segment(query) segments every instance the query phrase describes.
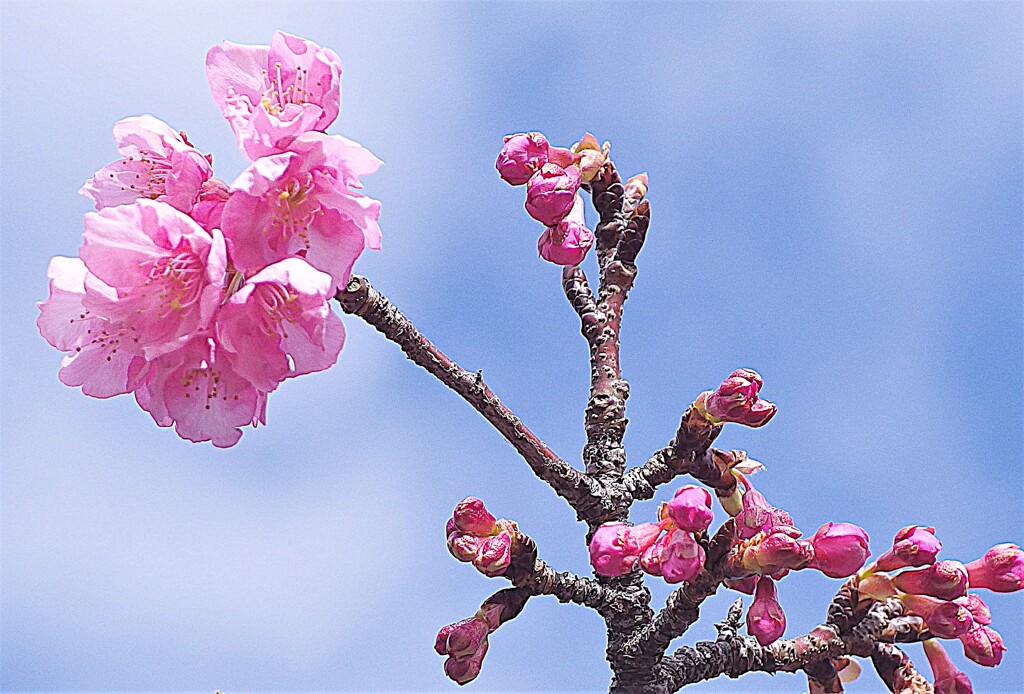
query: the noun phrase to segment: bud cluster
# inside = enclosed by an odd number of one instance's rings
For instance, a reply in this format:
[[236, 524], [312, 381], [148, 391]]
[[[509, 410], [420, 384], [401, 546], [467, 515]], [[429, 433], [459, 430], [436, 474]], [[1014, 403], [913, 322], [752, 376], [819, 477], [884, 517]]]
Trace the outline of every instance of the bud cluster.
[[[1014, 544], [996, 545], [979, 559], [966, 565], [957, 561], [936, 559], [942, 547], [933, 527], [909, 526], [897, 532], [892, 548], [860, 574], [858, 591], [862, 597], [880, 600], [896, 597], [902, 602], [908, 614], [920, 617], [929, 635], [934, 638], [960, 640], [967, 658], [983, 666], [992, 667], [998, 665], [1006, 648], [999, 633], [990, 627], [992, 621], [990, 610], [981, 597], [967, 590], [982, 588], [998, 592], [1012, 592], [1024, 589], [1024, 552]], [[925, 641], [926, 652], [934, 673], [936, 692], [972, 692], [971, 685], [965, 674], [955, 669], [939, 642]]]
[[500, 625], [499, 619], [502, 607], [485, 605], [473, 617], [459, 621], [441, 628], [436, 638], [434, 648], [439, 655], [447, 656], [444, 666], [445, 675], [460, 685], [470, 682], [479, 675], [488, 647], [488, 635]]
[[739, 423], [750, 427], [760, 427], [767, 423], [776, 413], [776, 405], [759, 397], [759, 392], [764, 383], [761, 377], [756, 371], [748, 369], [737, 369], [716, 390], [703, 392], [694, 403], [697, 409], [711, 424], [719, 424], [727, 422]]
[[504, 575], [510, 564], [518, 530], [515, 523], [507, 520], [497, 520], [485, 508], [482, 501], [470, 496], [458, 504], [446, 526], [447, 545], [451, 555], [462, 562], [470, 563], [486, 576], [493, 577]]
[[598, 174], [607, 161], [609, 143], [599, 146], [595, 137], [588, 133], [570, 149], [551, 147], [542, 133], [532, 132], [507, 136], [496, 162], [496, 168], [503, 180], [512, 185], [526, 185], [527, 193], [525, 207], [529, 215], [547, 227], [538, 241], [538, 250], [541, 257], [555, 264], [566, 266], [579, 265], [593, 244], [594, 234], [585, 226], [583, 201], [578, 191]]

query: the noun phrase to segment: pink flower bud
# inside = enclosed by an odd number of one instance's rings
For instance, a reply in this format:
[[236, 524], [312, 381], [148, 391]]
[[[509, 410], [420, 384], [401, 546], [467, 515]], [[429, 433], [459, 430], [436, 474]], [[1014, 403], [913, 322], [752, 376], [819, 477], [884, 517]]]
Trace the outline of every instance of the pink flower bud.
[[579, 163], [583, 182], [591, 182], [600, 171], [607, 160], [607, 150], [602, 148], [595, 137], [587, 132], [578, 144], [574, 145], [571, 151], [581, 156]]
[[446, 524], [445, 533], [446, 537], [450, 537], [454, 533], [459, 532], [458, 528], [455, 524], [454, 518], [449, 518]]
[[769, 577], [761, 577], [758, 581], [753, 602], [747, 611], [746, 620], [748, 633], [756, 638], [762, 646], [766, 646], [774, 642], [783, 635], [786, 625], [786, 619], [777, 597], [777, 593], [774, 582]]
[[489, 644], [485, 641], [479, 650], [469, 657], [461, 660], [450, 657], [445, 661], [444, 668], [444, 673], [453, 681], [460, 685], [464, 685], [475, 679], [481, 671], [483, 658], [486, 654]]
[[550, 163], [543, 166], [527, 183], [526, 211], [535, 219], [548, 227], [555, 226], [567, 216], [573, 207], [576, 195], [581, 183], [580, 170], [574, 166], [564, 168]]
[[480, 572], [489, 577], [495, 577], [504, 574], [510, 564], [511, 558], [512, 537], [506, 532], [502, 532], [495, 536], [484, 538], [472, 563]]
[[706, 558], [704, 549], [699, 545], [690, 533], [682, 530], [675, 530], [669, 534], [667, 542], [663, 545], [658, 562], [661, 574], [668, 583], [674, 584], [693, 580], [703, 568]]
[[968, 584], [968, 572], [965, 566], [959, 562], [948, 560], [944, 560], [922, 569], [901, 572], [892, 579], [898, 589], [905, 592], [921, 595], [927, 595], [946, 600], [952, 600], [966, 595]]
[[578, 168], [582, 158], [581, 155], [569, 149], [556, 147], [549, 147], [548, 152], [548, 163], [553, 164], [566, 169], [570, 167]]
[[485, 538], [463, 533], [457, 530], [449, 535], [447, 541], [447, 546], [452, 556], [461, 562], [470, 562], [475, 559]]
[[709, 391], [698, 398], [697, 406], [708, 419], [714, 423], [733, 422], [752, 427], [760, 427], [767, 423], [774, 415], [777, 408], [773, 403], [759, 398], [759, 392], [763, 382], [759, 374], [749, 369], [738, 369], [714, 391]]
[[913, 613], [923, 618], [928, 628], [938, 638], [956, 638], [970, 631], [974, 626], [970, 611], [966, 608], [953, 602], [945, 601], [923, 595], [905, 594], [900, 598], [906, 608]]
[[933, 674], [935, 694], [973, 694], [973, 688], [967, 676], [954, 665], [940, 642], [930, 639], [924, 641], [923, 646]]
[[713, 513], [711, 506], [712, 498], [709, 492], [702, 487], [690, 485], [678, 490], [671, 501], [667, 505], [667, 514], [680, 530], [692, 532], [698, 532], [706, 530], [712, 521]]
[[800, 532], [785, 526], [776, 528], [762, 540], [746, 549], [743, 554], [742, 563], [745, 568], [752, 572], [764, 575], [777, 573], [783, 570], [798, 570], [808, 567], [814, 558], [814, 549], [810, 542], [796, 539]]
[[840, 578], [852, 576], [863, 566], [870, 553], [868, 547], [868, 537], [865, 531], [859, 527], [848, 523], [828, 523], [819, 529], [811, 540], [814, 550], [814, 559], [811, 566], [832, 578]]
[[443, 627], [439, 631], [435, 641], [435, 651], [440, 655], [449, 655], [456, 658], [465, 658], [470, 656], [478, 650], [482, 643], [485, 643], [490, 630], [485, 621], [478, 616], [474, 616]]
[[986, 588], [995, 592], [1013, 592], [1024, 589], [1024, 552], [1016, 545], [1007, 543], [998, 545], [989, 550], [983, 557], [967, 565], [970, 578], [970, 587], [975, 588]]
[[620, 576], [630, 572], [636, 564], [641, 553], [655, 541], [662, 528], [656, 524], [648, 523], [633, 527], [620, 523], [605, 523], [595, 531], [589, 546], [590, 560], [596, 572], [604, 576]]
[[567, 216], [555, 226], [548, 227], [538, 240], [538, 252], [541, 257], [555, 264], [565, 266], [575, 266], [582, 262], [594, 241], [594, 234], [585, 226], [584, 215], [584, 204], [581, 196], [576, 194], [572, 209]]
[[724, 581], [724, 585], [729, 588], [738, 592], [749, 595], [753, 595], [757, 584], [758, 578], [757, 576], [749, 576], [741, 579], [727, 579]]
[[496, 519], [486, 510], [482, 501], [473, 497], [469, 497], [460, 502], [456, 507], [453, 514], [453, 520], [458, 530], [476, 535], [494, 535]]
[[502, 179], [512, 185], [523, 185], [542, 167], [548, 162], [548, 142], [543, 134], [536, 132], [512, 135], [505, 138], [503, 147], [497, 158], [496, 167]]
[[751, 488], [743, 492], [742, 509], [736, 517], [736, 534], [739, 539], [749, 539], [761, 532], [768, 531], [776, 525], [792, 525], [792, 520], [788, 514], [773, 507], [768, 503], [763, 495]]
[[959, 637], [963, 645], [965, 656], [977, 664], [987, 667], [993, 667], [999, 664], [1006, 649], [1001, 636], [998, 632], [987, 626], [980, 626]]
[[934, 564], [937, 553], [942, 549], [942, 543], [934, 536], [934, 527], [909, 526], [902, 529], [897, 533], [892, 548], [882, 555], [876, 562], [877, 569], [883, 571], [891, 571], [911, 566], [921, 566]]
[[991, 625], [991, 614], [989, 608], [981, 598], [975, 594], [969, 594], [963, 597], [957, 598], [954, 602], [967, 608], [970, 612], [976, 625]]

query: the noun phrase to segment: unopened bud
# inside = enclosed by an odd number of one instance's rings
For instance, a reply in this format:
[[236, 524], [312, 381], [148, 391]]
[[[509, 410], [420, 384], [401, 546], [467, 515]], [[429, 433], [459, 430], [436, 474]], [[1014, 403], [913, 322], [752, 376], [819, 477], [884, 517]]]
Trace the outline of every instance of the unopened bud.
[[977, 664], [987, 667], [993, 667], [999, 664], [1006, 649], [1001, 634], [987, 626], [980, 626], [959, 637], [963, 645], [965, 656]]
[[937, 553], [942, 549], [942, 544], [934, 535], [935, 529], [930, 527], [914, 526], [909, 526], [902, 529], [897, 533], [892, 548], [883, 554], [876, 562], [877, 569], [883, 571], [890, 571], [907, 567], [929, 565], [934, 563]]
[[623, 523], [605, 523], [596, 530], [589, 545], [590, 561], [596, 572], [604, 576], [620, 576], [630, 572], [636, 564], [642, 552], [654, 543], [661, 531], [661, 525], [649, 523], [631, 527]]
[[629, 178], [624, 187], [624, 197], [631, 200], [638, 201], [642, 200], [646, 196], [648, 189], [648, 177], [645, 172]]
[[966, 595], [968, 584], [968, 571], [960, 562], [944, 560], [922, 569], [904, 571], [894, 577], [894, 584], [899, 590], [909, 593], [931, 596], [945, 600], [952, 600]]
[[524, 185], [542, 167], [548, 162], [548, 142], [543, 134], [535, 132], [513, 135], [505, 137], [505, 142], [496, 162], [496, 167], [502, 179], [512, 185]]
[[933, 674], [935, 694], [973, 694], [973, 688], [967, 676], [956, 667], [941, 644], [937, 640], [927, 639], [923, 644], [925, 653]]
[[854, 575], [864, 564], [869, 554], [867, 533], [860, 527], [847, 523], [828, 523], [819, 529], [811, 540], [814, 550], [814, 559], [811, 566], [832, 578], [842, 578]]
[[511, 560], [511, 552], [513, 541], [509, 533], [503, 531], [497, 535], [484, 538], [472, 563], [480, 572], [489, 577], [495, 577], [504, 574], [508, 567]]
[[586, 227], [583, 214], [584, 206], [581, 196], [577, 193], [572, 208], [567, 216], [556, 225], [546, 228], [538, 241], [538, 252], [541, 257], [548, 261], [561, 266], [575, 266], [582, 262], [594, 241], [594, 233]]
[[976, 625], [991, 625], [991, 614], [989, 609], [985, 602], [976, 594], [969, 594], [963, 597], [957, 598], [954, 602], [967, 608], [970, 612]]
[[911, 612], [923, 618], [930, 632], [940, 638], [956, 638], [970, 631], [974, 626], [973, 619], [968, 609], [953, 602], [940, 600], [929, 596], [909, 594], [904, 594], [900, 598], [905, 607]]
[[761, 577], [758, 581], [753, 602], [747, 611], [746, 620], [748, 633], [756, 638], [762, 646], [767, 646], [781, 637], [785, 631], [786, 621], [784, 613], [778, 599], [774, 581], [767, 577]]
[[1024, 552], [1016, 545], [1007, 543], [998, 545], [989, 550], [983, 557], [967, 565], [970, 578], [970, 587], [975, 588], [984, 588], [997, 592], [1009, 593], [1024, 589]]
[[607, 150], [603, 150], [595, 137], [588, 132], [579, 143], [575, 144], [571, 151], [580, 156], [579, 165], [584, 183], [593, 180], [601, 170], [607, 160]]
[[713, 512], [711, 506], [711, 495], [705, 488], [690, 485], [677, 490], [672, 500], [667, 504], [666, 512], [679, 529], [691, 532], [698, 532], [706, 530], [709, 526], [713, 518]]
[[776, 413], [776, 405], [759, 397], [759, 392], [763, 382], [759, 374], [749, 369], [738, 369], [715, 390], [704, 393], [695, 403], [700, 411], [713, 423], [733, 422], [752, 427], [760, 427], [767, 423]]
[[482, 501], [473, 497], [469, 497], [460, 502], [455, 508], [452, 519], [459, 530], [476, 535], [492, 535], [495, 531], [496, 518], [486, 510]]

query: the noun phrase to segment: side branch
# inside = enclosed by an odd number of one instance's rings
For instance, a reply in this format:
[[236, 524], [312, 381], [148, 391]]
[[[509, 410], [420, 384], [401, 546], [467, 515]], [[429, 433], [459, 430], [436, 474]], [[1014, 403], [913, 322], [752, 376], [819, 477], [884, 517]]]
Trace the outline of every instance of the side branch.
[[481, 374], [468, 372], [443, 353], [415, 328], [409, 319], [384, 296], [375, 290], [365, 278], [353, 275], [345, 290], [339, 291], [335, 298], [345, 312], [360, 317], [401, 348], [409, 359], [426, 370], [468, 402], [509, 441], [538, 477], [545, 481], [576, 510], [593, 502], [599, 491], [589, 477], [562, 460], [512, 413], [493, 393], [485, 383]]

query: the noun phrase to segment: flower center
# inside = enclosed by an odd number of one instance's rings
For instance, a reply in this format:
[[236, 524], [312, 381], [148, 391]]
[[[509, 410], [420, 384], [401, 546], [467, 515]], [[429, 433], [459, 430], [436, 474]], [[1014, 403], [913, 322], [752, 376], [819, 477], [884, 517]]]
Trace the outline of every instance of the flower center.
[[260, 104], [270, 115], [279, 116], [288, 104], [301, 104], [311, 101], [308, 87], [308, 70], [298, 65], [290, 76], [287, 69], [283, 69], [280, 62], [276, 62], [274, 66], [274, 73], [270, 74], [266, 69], [262, 71], [267, 87], [262, 94]]
[[161, 319], [173, 311], [181, 311], [193, 305], [198, 299], [203, 288], [204, 270], [202, 263], [190, 249], [184, 249], [175, 254], [159, 258], [152, 263], [141, 297], [145, 297], [147, 292], [155, 290], [158, 302], [156, 312]]
[[259, 309], [258, 314], [261, 327], [265, 334], [272, 337], [287, 338], [286, 323], [292, 323], [296, 322], [301, 312], [301, 308], [297, 301], [298, 296], [281, 284], [268, 282], [260, 284], [253, 289], [252, 300]]
[[305, 247], [309, 248], [307, 229], [316, 215], [323, 214], [319, 204], [310, 193], [313, 183], [313, 173], [306, 173], [303, 181], [295, 177], [279, 190], [277, 196], [272, 199], [272, 217], [271, 227], [286, 240], [297, 235], [302, 241]]

